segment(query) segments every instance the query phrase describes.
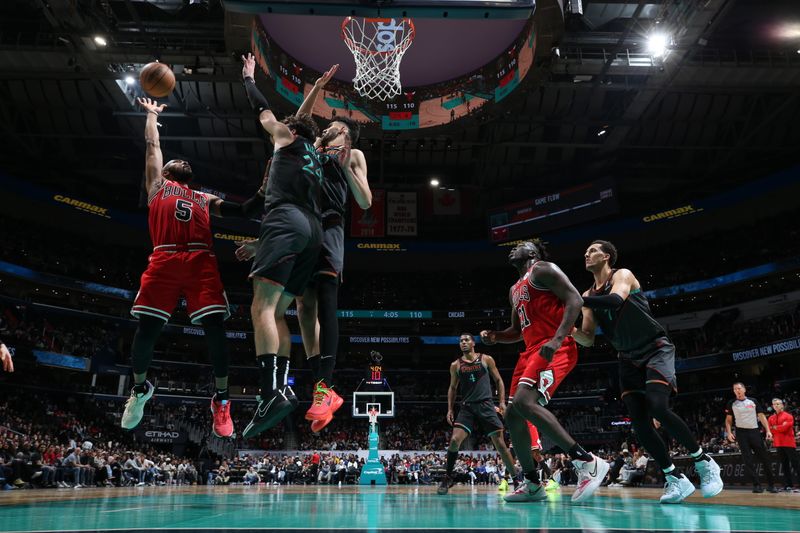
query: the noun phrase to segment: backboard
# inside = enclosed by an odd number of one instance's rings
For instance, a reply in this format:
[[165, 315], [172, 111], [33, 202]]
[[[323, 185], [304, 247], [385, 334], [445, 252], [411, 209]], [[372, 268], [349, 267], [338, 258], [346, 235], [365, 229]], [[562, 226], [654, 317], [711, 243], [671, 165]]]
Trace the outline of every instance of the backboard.
[[353, 393], [353, 409], [352, 414], [353, 418], [369, 418], [369, 411], [375, 408], [378, 412], [378, 418], [395, 418], [394, 392], [357, 391]]

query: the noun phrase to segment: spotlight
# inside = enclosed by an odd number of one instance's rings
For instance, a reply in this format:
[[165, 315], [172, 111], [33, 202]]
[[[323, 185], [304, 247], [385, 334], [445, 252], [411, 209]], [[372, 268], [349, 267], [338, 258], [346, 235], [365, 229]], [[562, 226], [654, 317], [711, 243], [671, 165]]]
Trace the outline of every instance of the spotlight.
[[662, 57], [667, 53], [668, 39], [666, 34], [658, 33], [648, 36], [647, 48], [648, 52], [654, 57]]
[[125, 80], [124, 80], [127, 85], [131, 85], [135, 83], [135, 79], [133, 76], [129, 75], [125, 77]]
[[107, 45], [107, 40], [103, 37], [98, 35], [94, 37], [94, 42], [98, 45], [104, 47]]
[[601, 129], [597, 134], [598, 137], [600, 137], [606, 134], [607, 132], [607, 130], [605, 129]]
[[432, 178], [430, 181], [430, 186], [434, 187], [438, 187], [440, 185], [440, 181], [436, 178]]

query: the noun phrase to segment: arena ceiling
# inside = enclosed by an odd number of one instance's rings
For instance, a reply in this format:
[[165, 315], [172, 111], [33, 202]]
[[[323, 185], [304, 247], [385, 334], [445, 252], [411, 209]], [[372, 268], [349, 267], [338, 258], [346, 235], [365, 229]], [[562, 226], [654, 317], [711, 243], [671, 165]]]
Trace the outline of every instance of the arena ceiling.
[[[583, 15], [568, 14], [564, 32], [548, 32], [553, 46], [539, 48], [534, 72], [513, 95], [484, 113], [440, 128], [399, 133], [366, 130], [360, 144], [368, 157], [371, 182], [398, 189], [422, 188], [433, 175], [449, 186], [477, 189], [485, 207], [600, 177], [616, 179], [626, 206], [663, 205], [664, 197], [692, 198], [797, 162], [800, 131], [800, 18], [793, 0], [642, 0], [583, 0]], [[0, 134], [3, 146], [1, 168], [43, 182], [53, 182], [127, 208], [138, 203], [143, 165], [142, 118], [125, 95], [124, 79], [128, 71], [155, 58], [184, 68], [163, 120], [162, 145], [166, 156], [191, 159], [201, 182], [216, 189], [248, 193], [263, 169], [267, 147], [241, 91], [239, 54], [249, 48], [249, 16], [226, 12], [220, 0], [4, 0], [0, 8]], [[663, 28], [674, 39], [664, 60], [652, 60], [646, 36]], [[280, 114], [293, 111], [287, 102], [271, 95]], [[102, 35], [108, 44], [98, 45], [93, 36]], [[542, 9], [556, 0], [539, 0]]]

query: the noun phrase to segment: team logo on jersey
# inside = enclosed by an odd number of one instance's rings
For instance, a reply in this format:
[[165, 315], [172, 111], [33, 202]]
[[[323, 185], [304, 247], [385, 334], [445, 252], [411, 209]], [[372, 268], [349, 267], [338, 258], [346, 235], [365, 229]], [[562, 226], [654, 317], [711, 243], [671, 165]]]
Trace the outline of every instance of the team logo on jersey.
[[542, 394], [545, 398], [549, 400], [550, 395], [547, 391], [554, 383], [554, 376], [553, 371], [548, 369], [540, 372], [539, 377], [538, 389]]
[[530, 301], [530, 296], [528, 287], [527, 283], [525, 283], [515, 287], [512, 294], [512, 299], [514, 306], [517, 306], [520, 301]]

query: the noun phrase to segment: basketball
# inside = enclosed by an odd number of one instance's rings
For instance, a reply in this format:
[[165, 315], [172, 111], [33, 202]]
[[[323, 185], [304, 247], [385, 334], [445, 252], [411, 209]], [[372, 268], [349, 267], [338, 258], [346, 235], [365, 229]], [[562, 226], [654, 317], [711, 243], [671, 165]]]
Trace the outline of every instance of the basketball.
[[150, 62], [141, 70], [140, 77], [140, 83], [143, 90], [152, 97], [160, 98], [168, 95], [174, 90], [176, 81], [174, 74], [169, 66], [165, 64], [157, 62]]

